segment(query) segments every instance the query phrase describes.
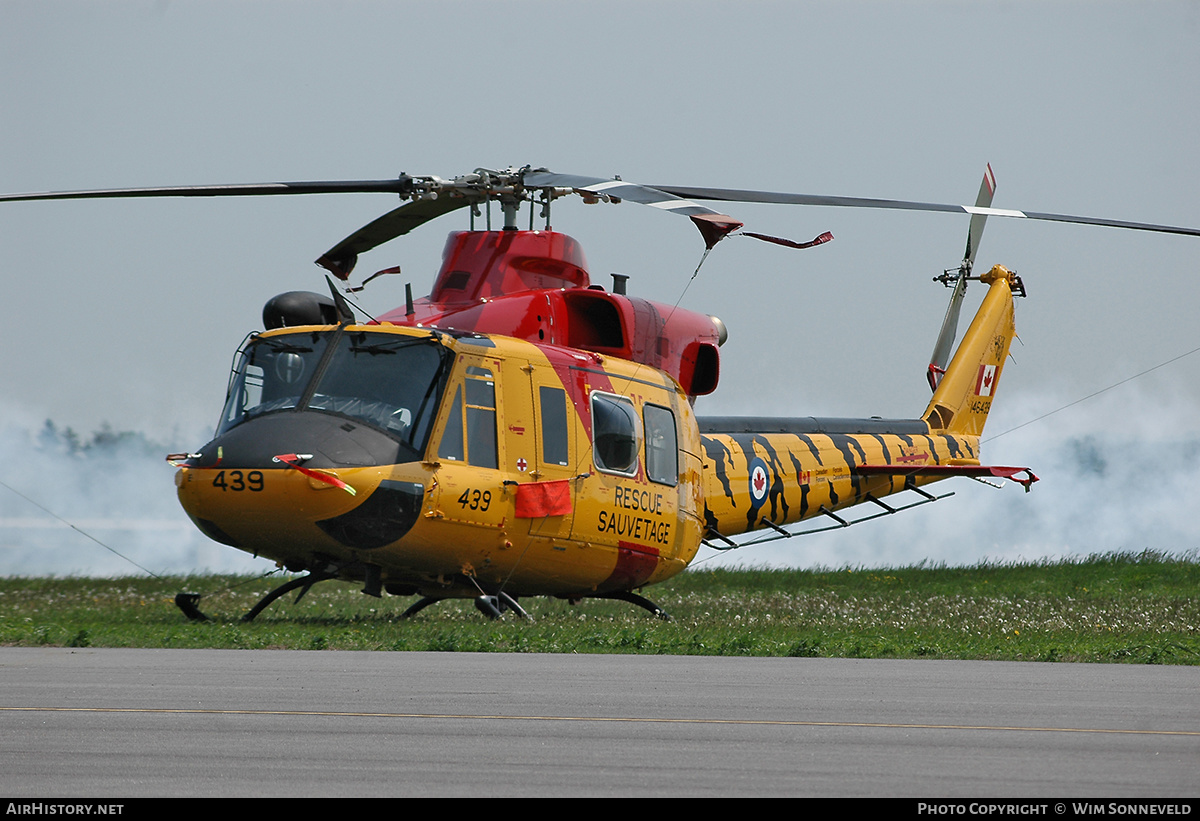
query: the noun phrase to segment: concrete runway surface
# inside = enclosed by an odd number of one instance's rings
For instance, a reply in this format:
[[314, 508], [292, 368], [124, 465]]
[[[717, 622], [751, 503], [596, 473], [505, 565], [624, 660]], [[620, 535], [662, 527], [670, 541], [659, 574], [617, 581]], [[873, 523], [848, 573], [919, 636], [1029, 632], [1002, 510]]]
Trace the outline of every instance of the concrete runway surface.
[[10, 797], [269, 796], [652, 796], [1145, 797], [1194, 797], [1200, 793], [1200, 667], [898, 660], [779, 659], [666, 656], [0, 648], [0, 793]]

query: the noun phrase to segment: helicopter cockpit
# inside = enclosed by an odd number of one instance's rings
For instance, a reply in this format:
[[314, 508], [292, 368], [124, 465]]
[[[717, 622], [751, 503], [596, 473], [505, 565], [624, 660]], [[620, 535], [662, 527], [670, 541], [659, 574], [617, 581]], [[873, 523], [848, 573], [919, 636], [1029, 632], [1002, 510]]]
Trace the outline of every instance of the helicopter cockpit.
[[381, 430], [419, 454], [424, 450], [445, 384], [450, 356], [446, 348], [433, 337], [339, 328], [255, 336], [239, 351], [217, 433], [221, 435], [250, 420], [274, 413], [314, 411], [345, 417]]

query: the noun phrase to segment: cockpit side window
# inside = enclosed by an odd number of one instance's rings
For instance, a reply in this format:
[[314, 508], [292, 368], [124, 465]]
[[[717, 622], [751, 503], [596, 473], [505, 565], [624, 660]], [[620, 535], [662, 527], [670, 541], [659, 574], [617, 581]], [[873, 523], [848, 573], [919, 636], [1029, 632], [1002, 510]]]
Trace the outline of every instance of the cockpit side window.
[[489, 369], [477, 366], [468, 366], [462, 384], [455, 387], [450, 411], [437, 453], [440, 460], [463, 461], [474, 466], [494, 469], [498, 468], [496, 413], [496, 393], [494, 376]]
[[455, 386], [454, 394], [447, 422], [438, 447], [437, 455], [439, 459], [465, 462], [466, 456], [463, 421], [462, 398], [462, 386]]
[[326, 332], [255, 339], [241, 351], [238, 357], [218, 432], [223, 432], [248, 419], [262, 414], [296, 408], [325, 351], [329, 336]]

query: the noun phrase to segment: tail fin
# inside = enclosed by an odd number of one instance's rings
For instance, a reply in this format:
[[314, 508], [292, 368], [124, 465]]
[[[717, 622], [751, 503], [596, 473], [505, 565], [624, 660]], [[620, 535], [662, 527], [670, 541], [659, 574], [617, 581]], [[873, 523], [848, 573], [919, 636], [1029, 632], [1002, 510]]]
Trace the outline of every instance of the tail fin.
[[1013, 296], [1014, 291], [1023, 295], [1023, 288], [1017, 275], [998, 265], [978, 278], [989, 285], [989, 290], [940, 382], [923, 417], [933, 430], [966, 435], [981, 435], [1012, 340], [1015, 335]]

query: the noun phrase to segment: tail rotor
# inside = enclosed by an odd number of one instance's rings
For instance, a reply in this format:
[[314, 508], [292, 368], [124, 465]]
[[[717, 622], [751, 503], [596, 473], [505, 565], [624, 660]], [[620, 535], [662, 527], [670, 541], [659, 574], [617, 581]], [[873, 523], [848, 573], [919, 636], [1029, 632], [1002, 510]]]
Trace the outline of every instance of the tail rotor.
[[934, 279], [954, 289], [938, 336], [927, 372], [927, 376], [931, 389], [935, 391], [948, 365], [956, 335], [962, 303], [985, 225], [995, 191], [996, 181], [989, 163], [985, 171], [974, 209], [969, 209], [972, 213], [964, 257], [957, 272], [950, 269]]

